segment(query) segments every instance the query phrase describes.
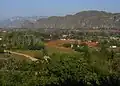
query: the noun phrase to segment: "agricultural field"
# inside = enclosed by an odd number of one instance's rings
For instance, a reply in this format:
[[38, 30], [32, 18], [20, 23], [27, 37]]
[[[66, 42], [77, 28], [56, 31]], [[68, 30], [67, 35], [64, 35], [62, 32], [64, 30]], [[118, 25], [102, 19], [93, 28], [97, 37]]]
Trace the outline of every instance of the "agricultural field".
[[63, 44], [66, 43], [71, 43], [71, 41], [65, 40], [67, 41], [63, 40], [65, 41], [61, 40], [54, 40], [56, 41], [51, 41], [47, 43], [45, 43], [46, 48], [47, 46], [48, 51], [52, 51], [55, 52], [53, 51], [62, 52], [74, 52], [71, 48], [67, 48], [63, 47]]

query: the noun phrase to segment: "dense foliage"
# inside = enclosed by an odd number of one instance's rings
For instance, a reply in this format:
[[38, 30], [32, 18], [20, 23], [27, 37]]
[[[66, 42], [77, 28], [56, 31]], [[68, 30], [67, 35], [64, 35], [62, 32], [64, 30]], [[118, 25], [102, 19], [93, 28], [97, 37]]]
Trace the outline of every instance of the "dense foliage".
[[[19, 61], [14, 59], [10, 59], [3, 62], [0, 67], [0, 85], [3, 86], [52, 86], [57, 85], [68, 86], [77, 85], [75, 86], [83, 85], [87, 85], [94, 86], [98, 85], [102, 86], [106, 85], [113, 86], [119, 86], [120, 84], [120, 77], [119, 73], [120, 69], [119, 67], [120, 65], [118, 59], [114, 59], [112, 63], [111, 61], [110, 64], [111, 68], [113, 69], [103, 70], [102, 70], [97, 67], [101, 65], [92, 65], [93, 62], [92, 61], [88, 63], [84, 56], [80, 55], [74, 55], [65, 54], [55, 53], [50, 56], [50, 57], [54, 58], [52, 59], [47, 63], [46, 61], [42, 60], [36, 61], [38, 62], [24, 61]], [[109, 62], [109, 61], [106, 60], [106, 62]], [[112, 70], [112, 72], [109, 71]]]
[[29, 45], [28, 48], [30, 50], [40, 50], [45, 48], [43, 47], [45, 47], [43, 42], [39, 42], [33, 45]]
[[[41, 59], [40, 59], [36, 62], [28, 61], [30, 60], [21, 61], [13, 59], [9, 59], [5, 61], [2, 61], [0, 65], [0, 85], [3, 86], [74, 86], [72, 85], [78, 86], [82, 85], [83, 86], [107, 86], [120, 86], [120, 55], [119, 50], [115, 52], [115, 50], [108, 47], [114, 45], [119, 47], [119, 40], [111, 39], [108, 37], [91, 36], [90, 37], [88, 32], [85, 37], [77, 35], [77, 37], [76, 36], [72, 36], [70, 37], [80, 38], [84, 41], [89, 39], [90, 40], [94, 41], [98, 40], [99, 42], [99, 48], [91, 48], [83, 44], [78, 46], [77, 42], [74, 43], [72, 48], [70, 44], [63, 44], [63, 47], [71, 48], [77, 52], [76, 54], [72, 53], [59, 53], [57, 52], [49, 54], [47, 51], [43, 42], [45, 38], [50, 38], [49, 34], [42, 34], [38, 32], [12, 32], [5, 34], [4, 38], [6, 39], [1, 41], [4, 42], [0, 44], [6, 43], [6, 49], [12, 49], [12, 50], [16, 49], [21, 50], [40, 50], [44, 51], [42, 56], [50, 56], [51, 58], [47, 63], [43, 58]], [[50, 39], [57, 39], [59, 36], [56, 38], [56, 34], [50, 37], [52, 38]], [[2, 51], [3, 47], [1, 46]]]

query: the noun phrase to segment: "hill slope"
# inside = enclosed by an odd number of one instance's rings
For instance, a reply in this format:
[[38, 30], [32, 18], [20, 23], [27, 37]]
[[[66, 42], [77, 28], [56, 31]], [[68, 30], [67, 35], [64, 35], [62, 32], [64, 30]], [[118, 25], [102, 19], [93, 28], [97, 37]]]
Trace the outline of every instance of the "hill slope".
[[100, 27], [103, 28], [101, 27], [106, 28], [120, 28], [120, 13], [110, 13], [102, 11], [84, 11], [77, 13], [73, 15], [59, 16], [53, 16], [46, 18], [37, 18], [34, 22], [29, 20], [29, 19], [23, 21], [23, 19], [18, 21], [18, 20], [11, 21], [10, 20], [10, 24], [7, 20], [6, 23], [9, 23], [5, 25], [7, 26], [5, 27], [8, 27], [8, 25], [11, 24], [11, 26], [17, 27], [20, 28], [20, 27], [25, 28], [60, 28], [64, 29], [73, 28], [71, 29], [78, 28], [94, 28], [92, 27], [96, 28]]
[[80, 28], [87, 27], [85, 28], [97, 27], [95, 28], [99, 27], [112, 28], [112, 27], [119, 28], [120, 26], [120, 14], [118, 13], [114, 14], [116, 13], [112, 14], [114, 13], [109, 13], [101, 11], [84, 11], [82, 12], [77, 13], [74, 15], [68, 15], [64, 17], [50, 17], [46, 19], [40, 19], [36, 22], [38, 22], [40, 27], [45, 27], [45, 25], [49, 27], [50, 29], [50, 27], [55, 28], [53, 27], [60, 28]]

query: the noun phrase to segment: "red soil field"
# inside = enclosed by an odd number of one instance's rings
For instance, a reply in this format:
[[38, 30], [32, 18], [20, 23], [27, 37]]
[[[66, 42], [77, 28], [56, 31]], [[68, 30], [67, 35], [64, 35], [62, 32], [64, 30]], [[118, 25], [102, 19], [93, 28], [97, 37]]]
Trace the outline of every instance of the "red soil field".
[[46, 43], [45, 45], [49, 47], [53, 47], [58, 48], [62, 50], [70, 51], [74, 51], [70, 48], [66, 48], [62, 46], [64, 43], [71, 43], [71, 41], [69, 40], [54, 40], [56, 41], [51, 41]]
[[[62, 50], [68, 50], [69, 51], [73, 49], [69, 48], [66, 48], [62, 46], [63, 44], [68, 43], [75, 43], [77, 41], [75, 40], [53, 40], [55, 41], [50, 41], [45, 44], [46, 46], [50, 47], [54, 47], [58, 48]], [[78, 40], [78, 44], [85, 44], [89, 46], [90, 47], [97, 47], [98, 45], [98, 43], [94, 42], [79, 42]]]

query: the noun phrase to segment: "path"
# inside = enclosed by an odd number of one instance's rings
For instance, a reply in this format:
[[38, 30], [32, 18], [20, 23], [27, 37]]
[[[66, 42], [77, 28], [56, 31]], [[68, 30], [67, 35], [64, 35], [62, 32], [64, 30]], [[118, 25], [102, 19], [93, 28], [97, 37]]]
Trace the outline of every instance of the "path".
[[35, 61], [39, 60], [31, 56], [21, 53], [11, 51], [5, 50], [6, 52], [10, 52], [12, 54], [20, 55], [28, 58], [33, 61]]

